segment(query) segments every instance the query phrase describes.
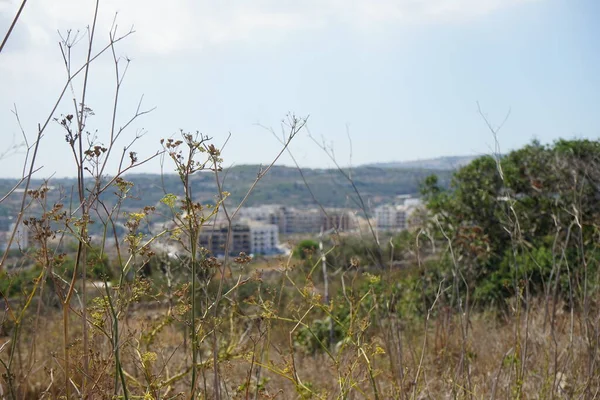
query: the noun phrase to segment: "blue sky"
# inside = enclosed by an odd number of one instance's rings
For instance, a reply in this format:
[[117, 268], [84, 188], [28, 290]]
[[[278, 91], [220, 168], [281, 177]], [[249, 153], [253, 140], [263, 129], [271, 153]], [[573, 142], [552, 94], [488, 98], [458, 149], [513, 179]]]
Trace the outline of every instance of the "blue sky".
[[[97, 47], [105, 42], [116, 10], [120, 29], [135, 25], [136, 33], [117, 45], [117, 54], [133, 59], [124, 82], [117, 121], [126, 122], [143, 94], [145, 106], [157, 109], [136, 121], [116, 146], [122, 148], [140, 129], [147, 133], [134, 146], [141, 157], [158, 151], [160, 138], [176, 136], [179, 129], [202, 132], [213, 137], [217, 146], [232, 134], [223, 154], [226, 164], [268, 163], [279, 150], [279, 142], [257, 123], [279, 131], [280, 120], [289, 112], [308, 117], [311, 134], [328, 142], [341, 165], [420, 159], [440, 156], [490, 153], [494, 141], [477, 111], [477, 101], [492, 123], [500, 123], [510, 108], [510, 117], [498, 137], [503, 152], [519, 147], [535, 138], [547, 143], [560, 137], [597, 138], [600, 131], [600, 28], [596, 25], [600, 4], [594, 1], [524, 0], [307, 0], [303, 2], [282, 0], [175, 1], [101, 0]], [[92, 21], [92, 0], [42, 0], [27, 4], [22, 19], [0, 57], [0, 154], [23, 139], [12, 111], [15, 103], [29, 140], [35, 136], [37, 124], [47, 116], [66, 77], [58, 46], [57, 30], [82, 29]], [[97, 113], [88, 123], [89, 129], [98, 129], [100, 141], [106, 141], [114, 92], [114, 67], [108, 54], [92, 66], [87, 104]], [[51, 124], [42, 140], [39, 177], [73, 175], [73, 163], [59, 125]], [[331, 162], [303, 131], [290, 145], [295, 158], [305, 167], [331, 167]], [[23, 151], [0, 159], [0, 178], [21, 175]], [[0, 0], [0, 32], [4, 32], [20, 1]], [[56, 114], [72, 112], [72, 97], [69, 92]], [[82, 61], [86, 45], [83, 40], [74, 51], [75, 64]], [[158, 161], [141, 166], [138, 172], [159, 172]], [[293, 164], [287, 155], [281, 159], [281, 164]], [[81, 82], [77, 81], [74, 90], [79, 93]], [[353, 152], [346, 132], [348, 125]]]

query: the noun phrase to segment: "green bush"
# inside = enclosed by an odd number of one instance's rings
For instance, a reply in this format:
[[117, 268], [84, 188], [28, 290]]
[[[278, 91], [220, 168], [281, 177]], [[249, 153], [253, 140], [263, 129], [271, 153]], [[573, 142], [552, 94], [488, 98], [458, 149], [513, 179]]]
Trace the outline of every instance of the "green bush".
[[315, 255], [319, 247], [318, 242], [310, 239], [305, 239], [299, 243], [296, 247], [294, 251], [294, 256], [303, 260], [310, 259]]

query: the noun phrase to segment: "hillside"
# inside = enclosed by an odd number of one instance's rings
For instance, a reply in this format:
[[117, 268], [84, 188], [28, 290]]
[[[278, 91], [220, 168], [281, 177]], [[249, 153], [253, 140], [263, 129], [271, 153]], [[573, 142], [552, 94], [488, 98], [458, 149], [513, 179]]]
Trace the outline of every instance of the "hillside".
[[[391, 201], [399, 194], [415, 194], [419, 192], [420, 184], [425, 177], [433, 173], [438, 174], [441, 186], [447, 187], [451, 176], [451, 171], [416, 168], [382, 168], [363, 166], [351, 170], [351, 176], [364, 199], [376, 204]], [[275, 165], [263, 178], [245, 204], [249, 206], [263, 204], [284, 204], [290, 206], [311, 206], [315, 203], [300, 174], [296, 168]], [[351, 185], [339, 171], [332, 169], [303, 169], [302, 173], [315, 196], [322, 205], [332, 207], [354, 207], [356, 199]], [[127, 203], [128, 207], [136, 208], [158, 203], [165, 193], [181, 194], [181, 184], [177, 176], [173, 174], [161, 176], [157, 174], [129, 174], [124, 177], [135, 184], [132, 194], [135, 201]], [[229, 200], [230, 204], [238, 204], [255, 180], [260, 169], [258, 165], [243, 165], [226, 169], [219, 174], [225, 190], [231, 193]], [[200, 172], [192, 176], [194, 196], [198, 200], [204, 202], [213, 202], [217, 193], [214, 174], [210, 172]], [[75, 182], [72, 178], [54, 178], [50, 184], [57, 188], [63, 188], [63, 194], [68, 193]], [[11, 215], [18, 203], [18, 196], [14, 193], [10, 200], [0, 205], [0, 215]], [[0, 179], [0, 193], [6, 193], [17, 181], [10, 179]], [[59, 189], [49, 196], [49, 202], [55, 201], [61, 193]], [[31, 188], [39, 187], [44, 181], [32, 180]], [[110, 203], [110, 195], [106, 200]]]

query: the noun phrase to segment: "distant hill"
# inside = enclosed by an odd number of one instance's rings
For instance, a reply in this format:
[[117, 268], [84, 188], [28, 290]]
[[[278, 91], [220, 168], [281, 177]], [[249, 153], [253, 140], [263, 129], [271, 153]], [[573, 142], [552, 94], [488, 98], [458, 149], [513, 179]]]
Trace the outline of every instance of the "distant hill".
[[[245, 204], [249, 206], [268, 204], [277, 204], [296, 207], [314, 207], [318, 204], [313, 198], [302, 177], [303, 176], [318, 202], [325, 207], [345, 207], [360, 210], [360, 202], [350, 183], [337, 169], [302, 169], [302, 175], [298, 169], [284, 166], [274, 166], [259, 182]], [[379, 204], [393, 202], [400, 195], [418, 195], [422, 181], [431, 174], [437, 174], [441, 187], [448, 187], [453, 173], [451, 170], [438, 170], [405, 167], [403, 168], [364, 166], [353, 168], [350, 173], [355, 186], [359, 191], [365, 204], [369, 209]], [[168, 218], [169, 212], [159, 203], [166, 193], [183, 195], [182, 186], [178, 176], [174, 174], [128, 174], [123, 177], [135, 184], [119, 210], [120, 215], [125, 212], [136, 212], [146, 206], [157, 206], [158, 212], [151, 218], [155, 222]], [[256, 178], [261, 167], [257, 165], [242, 165], [224, 169], [219, 175], [224, 190], [230, 193], [226, 203], [231, 207], [236, 207], [244, 197]], [[214, 172], [196, 172], [190, 179], [194, 200], [206, 204], [214, 204], [217, 200], [217, 187]], [[68, 209], [71, 198], [70, 193], [75, 190], [76, 180], [72, 178], [54, 178], [48, 182], [52, 188], [48, 193], [46, 199], [49, 206], [59, 201], [65, 203]], [[20, 205], [23, 189], [21, 188], [0, 204], [0, 222], [4, 221], [6, 226], [17, 215]], [[116, 201], [115, 190], [110, 189], [101, 197], [106, 209], [111, 209]], [[14, 179], [0, 179], [0, 197], [18, 182]], [[102, 234], [102, 223], [90, 225], [90, 234]], [[39, 188], [44, 182], [38, 179], [32, 179], [30, 189]], [[34, 215], [42, 213], [40, 207], [34, 204], [28, 211]]]
[[479, 156], [473, 155], [469, 156], [449, 156], [426, 159], [407, 161], [393, 162], [369, 164], [368, 167], [370, 167], [404, 169], [413, 169], [417, 168], [437, 170], [454, 170], [466, 165]]
[[[248, 199], [246, 205], [279, 204], [291, 206], [315, 206], [316, 204], [305, 184], [302, 175], [318, 201], [324, 206], [335, 207], [356, 207], [358, 201], [351, 185], [339, 171], [334, 169], [302, 169], [302, 174], [295, 167], [275, 166], [260, 181]], [[422, 182], [429, 174], [437, 174], [443, 187], [449, 185], [452, 172], [448, 170], [435, 170], [420, 168], [381, 168], [369, 166], [352, 168], [351, 176], [364, 201], [373, 204], [393, 201], [396, 196], [404, 194], [418, 194]], [[259, 165], [242, 165], [225, 169], [220, 174], [224, 190], [230, 193], [229, 202], [236, 205], [240, 202], [256, 178], [260, 169]], [[162, 183], [159, 175], [147, 175], [130, 175], [125, 178], [134, 182], [141, 198], [155, 202], [159, 200], [165, 192], [181, 194], [181, 185], [176, 175], [166, 175]], [[207, 202], [214, 201], [216, 192], [215, 176], [208, 171], [193, 175], [191, 180], [194, 193], [200, 201]]]
[[[352, 178], [364, 201], [374, 205], [393, 201], [396, 196], [404, 194], [418, 194], [422, 182], [429, 174], [437, 174], [441, 185], [447, 188], [453, 172], [448, 169], [429, 169], [421, 167], [392, 167], [361, 166], [353, 168], [351, 172]], [[305, 184], [300, 171], [292, 167], [274, 166], [267, 175], [262, 178], [248, 199], [246, 206], [265, 204], [281, 204], [291, 206], [315, 206], [316, 204]], [[358, 200], [351, 185], [337, 169], [301, 169], [305, 179], [317, 199], [322, 205], [330, 207], [357, 207]], [[169, 174], [162, 177], [158, 174], [128, 174], [123, 177], [135, 184], [127, 202], [123, 206], [123, 210], [141, 208], [147, 205], [157, 205], [165, 193], [182, 194], [182, 186], [177, 175]], [[242, 165], [224, 169], [220, 174], [223, 189], [231, 193], [227, 202], [234, 206], [240, 202], [256, 178], [261, 167], [257, 165]], [[215, 203], [217, 191], [214, 173], [208, 171], [195, 173], [191, 178], [192, 188], [195, 199], [204, 203]], [[75, 179], [54, 179], [50, 180], [50, 185], [63, 190], [51, 190], [48, 199], [50, 203], [57, 201], [59, 194], [70, 193], [70, 188], [75, 185]], [[20, 202], [16, 193], [0, 205], [0, 216], [14, 214]], [[13, 179], [0, 179], [0, 193], [6, 193], [17, 181]], [[109, 190], [103, 198], [109, 206], [114, 200], [113, 190]], [[32, 188], [40, 187], [42, 181], [34, 179], [31, 184]]]

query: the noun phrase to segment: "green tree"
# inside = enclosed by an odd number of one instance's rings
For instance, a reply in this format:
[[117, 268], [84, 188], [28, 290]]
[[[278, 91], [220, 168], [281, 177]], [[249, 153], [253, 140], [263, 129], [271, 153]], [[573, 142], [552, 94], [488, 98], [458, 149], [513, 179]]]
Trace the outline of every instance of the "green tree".
[[506, 290], [506, 284], [525, 277], [535, 291], [541, 289], [553, 269], [548, 266], [548, 252], [564, 250], [568, 263], [576, 269], [574, 276], [583, 276], [576, 271], [584, 265], [591, 265], [589, 261], [597, 251], [596, 245], [600, 226], [600, 143], [588, 140], [560, 140], [550, 145], [543, 145], [536, 141], [520, 149], [500, 157], [483, 156], [455, 172], [449, 190], [443, 190], [434, 176], [427, 178], [422, 185], [422, 194], [430, 214], [434, 216], [431, 227], [444, 234], [438, 234], [438, 239], [449, 239], [462, 272], [466, 275], [477, 297], [484, 302], [497, 301], [499, 297], [510, 295], [515, 290]]

